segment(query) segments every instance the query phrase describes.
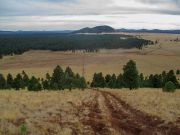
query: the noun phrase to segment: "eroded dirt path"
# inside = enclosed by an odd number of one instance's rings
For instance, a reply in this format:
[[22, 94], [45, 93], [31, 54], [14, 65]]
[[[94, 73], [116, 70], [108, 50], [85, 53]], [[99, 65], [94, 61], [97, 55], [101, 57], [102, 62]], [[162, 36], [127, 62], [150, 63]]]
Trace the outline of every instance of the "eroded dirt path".
[[165, 124], [165, 122], [159, 118], [150, 116], [149, 115], [135, 109], [130, 106], [123, 101], [118, 97], [108, 92], [100, 91], [98, 91], [96, 92], [103, 96], [104, 100], [104, 105], [106, 109], [106, 111], [109, 116], [106, 116], [107, 120], [109, 120], [111, 124], [110, 123], [111, 127], [108, 129], [111, 129], [111, 134], [118, 135], [179, 135], [180, 133], [180, 129], [172, 123]]

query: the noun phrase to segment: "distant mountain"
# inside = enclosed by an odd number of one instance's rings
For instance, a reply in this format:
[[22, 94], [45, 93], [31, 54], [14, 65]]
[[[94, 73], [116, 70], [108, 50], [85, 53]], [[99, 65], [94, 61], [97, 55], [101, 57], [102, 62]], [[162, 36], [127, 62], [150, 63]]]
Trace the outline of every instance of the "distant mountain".
[[180, 30], [165, 30], [155, 29], [151, 30], [145, 29], [115, 29], [109, 26], [104, 25], [102, 26], [98, 26], [91, 28], [87, 27], [79, 30], [73, 31], [75, 30], [70, 30], [54, 31], [24, 31], [18, 30], [20, 31], [6, 31], [0, 30], [0, 35], [50, 35], [54, 34], [52, 35], [59, 34], [66, 34], [71, 33], [69, 34], [84, 33], [107, 33], [120, 32], [137, 33], [163, 33], [176, 34], [180, 34]]
[[145, 29], [136, 29], [138, 30], [134, 29], [117, 29], [116, 32], [123, 32], [136, 33], [136, 32], [139, 33], [165, 33], [176, 34], [180, 34], [180, 30], [163, 30], [155, 29], [151, 30]]
[[73, 32], [73, 30], [69, 30], [57, 31], [20, 31], [22, 30], [18, 31], [4, 31], [0, 30], [0, 35], [41, 35], [56, 34], [62, 34], [69, 33]]
[[91, 28], [87, 27], [73, 32], [74, 33], [108, 33], [115, 32], [117, 31], [113, 28], [109, 26], [103, 25], [105, 26], [98, 26]]

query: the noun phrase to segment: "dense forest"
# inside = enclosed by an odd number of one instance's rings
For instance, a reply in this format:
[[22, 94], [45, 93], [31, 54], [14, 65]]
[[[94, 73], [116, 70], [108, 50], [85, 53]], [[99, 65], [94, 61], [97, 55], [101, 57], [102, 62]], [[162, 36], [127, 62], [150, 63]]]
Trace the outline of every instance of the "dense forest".
[[85, 50], [89, 52], [93, 52], [99, 50], [97, 49], [105, 48], [109, 49], [124, 48], [126, 49], [131, 48], [143, 48], [141, 47], [149, 44], [153, 44], [153, 42], [149, 40], [141, 39], [132, 36], [122, 35], [90, 35], [70, 34], [52, 34], [48, 35], [38, 34], [36, 35], [1, 35], [0, 38], [0, 58], [5, 55], [8, 55], [21, 54], [29, 50], [44, 50], [61, 51], [65, 51], [70, 50], [74, 52], [76, 50]]

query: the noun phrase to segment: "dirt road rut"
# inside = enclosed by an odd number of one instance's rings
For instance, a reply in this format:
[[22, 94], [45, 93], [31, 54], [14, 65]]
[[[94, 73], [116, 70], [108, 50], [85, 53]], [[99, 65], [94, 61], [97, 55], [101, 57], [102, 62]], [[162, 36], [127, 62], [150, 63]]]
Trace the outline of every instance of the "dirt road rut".
[[151, 116], [135, 109], [119, 98], [111, 93], [102, 91], [96, 91], [96, 95], [92, 103], [88, 103], [84, 104], [81, 108], [83, 110], [87, 107], [89, 108], [89, 112], [83, 120], [82, 119], [83, 124], [88, 126], [92, 128], [93, 132], [90, 134], [103, 135], [180, 135], [180, 129], [173, 123], [165, 123], [164, 121], [157, 117]]

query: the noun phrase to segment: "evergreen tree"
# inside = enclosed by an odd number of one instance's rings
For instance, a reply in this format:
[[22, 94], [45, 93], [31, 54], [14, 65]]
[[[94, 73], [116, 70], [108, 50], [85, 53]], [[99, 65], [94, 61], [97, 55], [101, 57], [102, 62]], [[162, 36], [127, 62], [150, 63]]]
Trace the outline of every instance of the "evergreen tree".
[[169, 82], [170, 81], [174, 83], [177, 88], [178, 84], [178, 81], [175, 74], [173, 70], [171, 70], [167, 73], [166, 78], [166, 82]]
[[180, 74], [180, 70], [177, 70], [176, 73], [176, 75], [179, 75]]
[[163, 71], [162, 74], [162, 85], [164, 86], [167, 81], [166, 78], [167, 80], [167, 75], [166, 71]]
[[107, 74], [105, 77], [105, 78], [106, 87], [110, 87], [108, 86], [111, 79], [111, 75]]
[[30, 80], [29, 79], [28, 87], [27, 87], [29, 91], [38, 91], [42, 90], [42, 87], [40, 82], [39, 79], [38, 79], [33, 76], [32, 76]]
[[7, 76], [7, 88], [11, 89], [12, 87], [13, 89], [13, 85], [14, 79], [13, 81], [13, 76], [9, 73]]
[[51, 83], [47, 80], [42, 80], [42, 86], [44, 90], [49, 90], [50, 88], [50, 84], [48, 83]]
[[153, 81], [154, 75], [152, 73], [149, 77], [148, 82], [148, 87], [153, 87]]
[[47, 81], [49, 81], [50, 83], [51, 77], [49, 73], [46, 73], [46, 77]]
[[64, 88], [67, 89], [71, 90], [73, 86], [73, 78], [74, 80], [73, 76], [75, 75], [71, 74], [67, 73], [69, 72], [65, 72], [65, 75], [63, 85]]
[[81, 77], [80, 80], [80, 87], [83, 91], [87, 86], [87, 85], [84, 77]]
[[122, 74], [119, 74], [116, 81], [116, 88], [120, 88], [124, 87], [123, 76]]
[[95, 73], [93, 77], [93, 80], [91, 84], [91, 87], [97, 87], [104, 88], [105, 86], [105, 80], [102, 74], [103, 73]]
[[29, 77], [28, 76], [25, 72], [26, 71], [22, 71], [22, 76], [23, 86], [24, 88], [28, 86], [29, 81]]
[[74, 74], [71, 68], [69, 67], [68, 66], [65, 70], [65, 74], [66, 74], [70, 77], [74, 77]]
[[139, 76], [139, 87], [142, 87], [140, 88], [144, 87], [144, 76], [142, 72]]
[[124, 74], [123, 72], [123, 77], [125, 85], [125, 86], [129, 88], [130, 90], [135, 89], [139, 87], [138, 75], [138, 71], [136, 67], [136, 63], [134, 61], [130, 60], [123, 68]]
[[53, 74], [51, 78], [51, 82], [50, 85], [52, 89], [58, 89], [61, 90], [65, 88], [63, 88], [64, 84], [63, 85], [64, 81], [64, 73], [61, 67], [59, 66], [58, 66], [54, 69]]
[[14, 80], [13, 87], [17, 90], [18, 90], [24, 87], [23, 84], [23, 80], [21, 74], [17, 74], [15, 79]]
[[108, 84], [109, 88], [115, 88], [116, 86], [116, 75], [114, 73], [111, 77], [110, 82]]
[[175, 92], [176, 88], [176, 87], [173, 82], [169, 81], [170, 82], [167, 82], [163, 88], [163, 91], [166, 92]]
[[79, 74], [76, 74], [74, 79], [73, 80], [73, 88], [80, 88], [80, 78], [81, 78]]
[[155, 74], [152, 79], [153, 88], [161, 88], [162, 86], [162, 79], [161, 75]]
[[149, 77], [147, 75], [144, 79], [143, 83], [143, 87], [152, 87], [151, 82], [150, 84]]
[[0, 53], [0, 59], [4, 58], [3, 57], [2, 53], [1, 55]]
[[6, 89], [6, 80], [2, 74], [0, 74], [0, 89]]

